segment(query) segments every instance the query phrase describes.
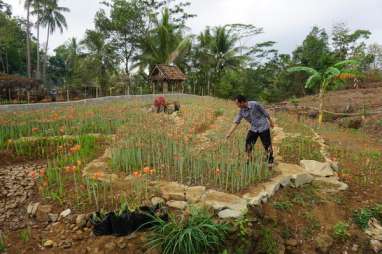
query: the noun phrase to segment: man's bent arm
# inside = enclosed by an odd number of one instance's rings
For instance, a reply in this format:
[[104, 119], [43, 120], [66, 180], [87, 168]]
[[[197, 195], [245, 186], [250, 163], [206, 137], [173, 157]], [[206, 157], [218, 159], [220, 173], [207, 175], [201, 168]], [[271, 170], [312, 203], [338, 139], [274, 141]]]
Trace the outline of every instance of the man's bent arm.
[[226, 136], [227, 139], [231, 136], [236, 129], [239, 124], [238, 123], [234, 123], [228, 132]]

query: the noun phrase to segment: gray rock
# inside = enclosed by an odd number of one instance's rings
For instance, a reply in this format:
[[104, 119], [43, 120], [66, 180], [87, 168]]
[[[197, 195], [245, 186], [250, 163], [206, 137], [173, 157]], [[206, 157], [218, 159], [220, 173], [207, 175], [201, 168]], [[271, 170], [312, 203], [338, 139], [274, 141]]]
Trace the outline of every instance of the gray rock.
[[247, 202], [246, 200], [235, 195], [222, 192], [220, 192], [213, 190], [208, 190], [202, 200], [203, 203], [215, 209], [216, 210], [221, 210], [227, 208], [245, 213], [247, 212]]
[[27, 210], [27, 214], [31, 216], [31, 217], [35, 216], [37, 209], [40, 204], [39, 202], [35, 203], [32, 202], [28, 205]]
[[50, 205], [39, 205], [36, 212], [35, 216], [37, 221], [42, 222], [48, 222], [49, 220], [49, 212], [50, 214], [52, 210], [52, 206]]
[[314, 176], [323, 177], [333, 176], [335, 174], [334, 173], [329, 162], [320, 162], [313, 160], [301, 160], [300, 163], [301, 166], [309, 173]]
[[167, 200], [175, 200], [182, 201], [186, 200], [185, 195], [186, 190], [187, 186], [180, 184], [176, 182], [161, 182], [160, 185], [160, 191], [163, 198]]
[[370, 239], [370, 245], [374, 252], [376, 253], [380, 253], [381, 250], [382, 252], [382, 242], [377, 240], [372, 239], [371, 241]]
[[151, 202], [153, 206], [162, 205], [160, 204], [165, 204], [165, 200], [163, 198], [159, 197], [153, 197], [152, 199], [151, 197]]
[[183, 201], [170, 200], [172, 201], [168, 201], [167, 204], [166, 202], [167, 206], [178, 209], [183, 210], [187, 207], [187, 202]]
[[67, 209], [63, 211], [60, 213], [60, 218], [64, 218], [70, 215], [71, 213], [71, 209]]
[[314, 177], [311, 175], [307, 173], [298, 173], [300, 174], [293, 175], [291, 181], [291, 186], [292, 186], [296, 188], [300, 187], [305, 184], [310, 183], [313, 181]]
[[193, 203], [199, 202], [202, 197], [202, 196], [206, 191], [206, 187], [204, 186], [193, 186], [195, 187], [190, 187], [186, 189], [186, 200]]
[[50, 213], [48, 214], [49, 222], [54, 222], [52, 223], [57, 222], [59, 215], [58, 214]]
[[240, 211], [230, 209], [226, 209], [221, 211], [218, 214], [219, 217], [223, 219], [234, 218], [239, 218], [244, 214]]
[[87, 218], [88, 219], [86, 214], [81, 214], [77, 216], [76, 219], [76, 224], [78, 228], [84, 228], [82, 227], [86, 226], [87, 222]]
[[43, 247], [48, 248], [50, 248], [54, 246], [54, 242], [51, 240], [46, 240], [45, 242], [44, 240]]

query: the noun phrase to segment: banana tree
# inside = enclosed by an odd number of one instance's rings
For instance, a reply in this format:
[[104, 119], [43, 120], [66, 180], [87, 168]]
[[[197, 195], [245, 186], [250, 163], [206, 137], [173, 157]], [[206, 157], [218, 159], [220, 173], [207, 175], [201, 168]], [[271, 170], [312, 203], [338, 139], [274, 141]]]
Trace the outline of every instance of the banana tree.
[[324, 99], [325, 93], [329, 87], [333, 87], [339, 84], [337, 83], [347, 79], [351, 79], [356, 77], [356, 73], [353, 67], [359, 63], [354, 60], [345, 60], [333, 65], [329, 67], [325, 70], [321, 72], [309, 67], [300, 66], [289, 68], [287, 71], [291, 73], [296, 72], [304, 72], [310, 75], [305, 84], [305, 88], [312, 88], [318, 84], [320, 85], [319, 96], [319, 124], [321, 125], [323, 119], [323, 115]]

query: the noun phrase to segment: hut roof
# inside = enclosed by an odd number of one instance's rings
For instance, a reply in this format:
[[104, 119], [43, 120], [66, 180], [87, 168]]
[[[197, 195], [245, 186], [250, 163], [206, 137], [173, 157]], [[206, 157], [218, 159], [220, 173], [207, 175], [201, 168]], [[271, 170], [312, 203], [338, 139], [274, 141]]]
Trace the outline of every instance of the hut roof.
[[172, 66], [163, 64], [159, 64], [154, 67], [154, 68], [150, 76], [150, 79], [156, 81], [162, 81], [166, 80], [171, 81], [183, 81], [187, 79], [186, 75], [176, 66]]
[[11, 88], [16, 89], [14, 88], [25, 89], [32, 89], [37, 87], [40, 85], [40, 81], [34, 79], [17, 76], [5, 74], [0, 74], [0, 89], [6, 89]]

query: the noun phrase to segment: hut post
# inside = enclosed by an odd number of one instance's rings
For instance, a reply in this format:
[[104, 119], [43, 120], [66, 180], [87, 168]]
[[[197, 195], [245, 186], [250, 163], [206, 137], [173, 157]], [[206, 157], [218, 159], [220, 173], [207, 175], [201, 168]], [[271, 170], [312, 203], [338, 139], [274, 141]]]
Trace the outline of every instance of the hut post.
[[71, 100], [70, 99], [69, 90], [67, 87], [66, 92], [66, 93], [67, 101]]
[[30, 101], [30, 92], [28, 89], [27, 94], [27, 102], [29, 105]]
[[8, 94], [9, 102], [11, 102], [11, 88], [8, 88]]
[[163, 94], [169, 93], [168, 92], [168, 82], [169, 81], [165, 80], [163, 82]]

